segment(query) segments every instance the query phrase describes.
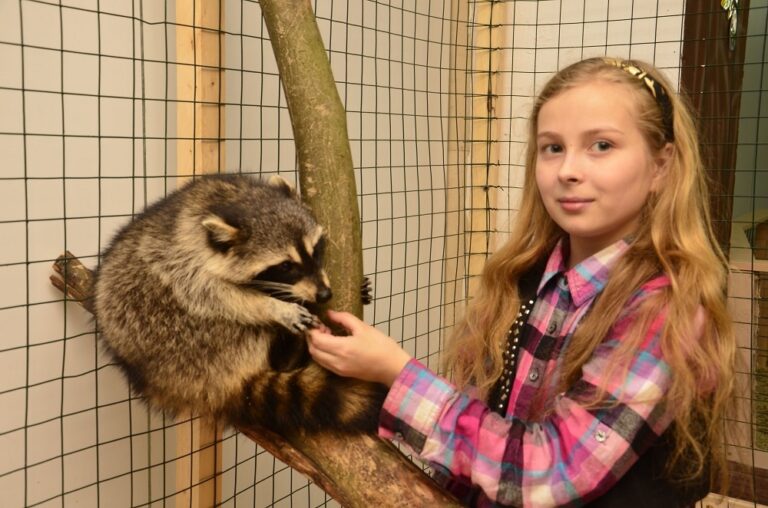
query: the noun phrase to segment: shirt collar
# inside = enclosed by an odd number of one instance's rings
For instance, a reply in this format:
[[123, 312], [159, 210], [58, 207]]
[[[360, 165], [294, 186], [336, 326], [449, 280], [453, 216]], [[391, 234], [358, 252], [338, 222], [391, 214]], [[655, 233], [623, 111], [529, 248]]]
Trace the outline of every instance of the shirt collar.
[[537, 295], [550, 280], [558, 274], [563, 273], [567, 281], [574, 304], [578, 307], [590, 300], [602, 291], [608, 280], [611, 269], [622, 255], [628, 250], [629, 244], [626, 239], [622, 239], [612, 244], [590, 257], [584, 260], [569, 270], [566, 269], [566, 260], [568, 253], [568, 240], [564, 238], [558, 242], [550, 255], [538, 289]]

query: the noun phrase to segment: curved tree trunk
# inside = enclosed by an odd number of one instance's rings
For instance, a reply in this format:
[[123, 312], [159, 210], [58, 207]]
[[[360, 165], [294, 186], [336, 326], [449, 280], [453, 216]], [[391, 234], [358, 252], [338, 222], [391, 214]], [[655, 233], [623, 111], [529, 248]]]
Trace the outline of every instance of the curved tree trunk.
[[324, 45], [309, 0], [261, 0], [260, 5], [274, 51], [290, 115], [298, 158], [300, 187], [303, 200], [309, 205], [318, 221], [326, 230], [328, 237], [326, 267], [334, 294], [330, 307], [347, 311], [362, 317], [360, 290], [363, 278], [361, 231], [355, 180], [347, 130], [346, 115], [338, 93]]
[[[362, 318], [361, 286], [363, 279], [361, 231], [355, 180], [347, 130], [346, 113], [341, 102], [325, 48], [316, 21], [310, 0], [260, 0], [260, 6], [273, 48], [289, 110], [298, 158], [301, 194], [327, 232], [326, 267], [335, 296], [327, 307], [345, 310]], [[308, 436], [291, 442], [313, 465], [309, 470], [299, 469], [315, 479], [328, 492], [345, 506], [452, 506], [456, 502], [440, 489], [417, 467], [390, 444], [374, 436], [337, 436], [324, 434]], [[240, 429], [258, 440], [247, 429]]]

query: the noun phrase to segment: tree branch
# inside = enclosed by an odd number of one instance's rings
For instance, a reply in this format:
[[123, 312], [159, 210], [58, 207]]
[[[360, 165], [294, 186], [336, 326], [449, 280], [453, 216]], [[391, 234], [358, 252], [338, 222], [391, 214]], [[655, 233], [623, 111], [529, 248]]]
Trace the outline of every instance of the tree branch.
[[[237, 429], [268, 451], [281, 461], [307, 476], [342, 505], [347, 507], [394, 506], [431, 508], [436, 506], [445, 507], [459, 507], [458, 503], [447, 493], [439, 488], [421, 469], [403, 455], [390, 443], [370, 435], [336, 435], [329, 432], [288, 438], [258, 426], [251, 425]], [[92, 313], [92, 295], [93, 273], [81, 263], [74, 255], [67, 251], [56, 260], [53, 267], [55, 273], [50, 278], [53, 285], [59, 289], [70, 299]]]

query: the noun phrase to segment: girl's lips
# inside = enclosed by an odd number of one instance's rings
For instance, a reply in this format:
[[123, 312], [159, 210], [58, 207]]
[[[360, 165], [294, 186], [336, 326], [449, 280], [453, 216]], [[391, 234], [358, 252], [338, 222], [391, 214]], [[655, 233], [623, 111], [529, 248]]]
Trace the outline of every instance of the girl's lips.
[[583, 210], [593, 201], [590, 199], [568, 198], [558, 199], [558, 202], [563, 209], [568, 212], [577, 212]]

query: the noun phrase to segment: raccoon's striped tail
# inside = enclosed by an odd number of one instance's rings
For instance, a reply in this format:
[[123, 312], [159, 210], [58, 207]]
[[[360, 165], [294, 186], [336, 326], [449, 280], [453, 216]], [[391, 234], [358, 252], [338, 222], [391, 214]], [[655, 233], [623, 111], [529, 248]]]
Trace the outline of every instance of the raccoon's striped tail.
[[256, 423], [279, 432], [303, 431], [308, 432], [327, 431], [343, 433], [376, 432], [379, 414], [388, 389], [383, 385], [338, 376], [310, 361], [305, 367], [285, 372], [270, 371], [245, 382], [243, 407], [237, 419], [240, 424]]

